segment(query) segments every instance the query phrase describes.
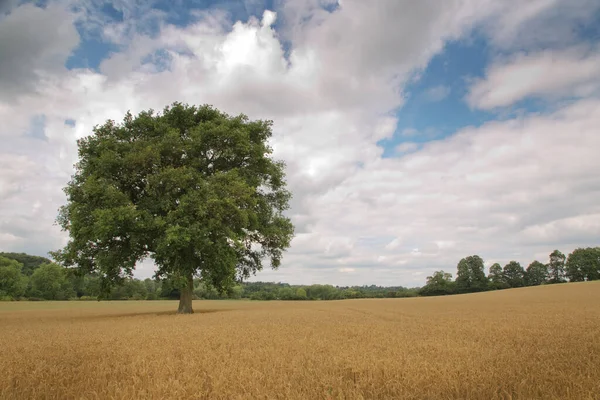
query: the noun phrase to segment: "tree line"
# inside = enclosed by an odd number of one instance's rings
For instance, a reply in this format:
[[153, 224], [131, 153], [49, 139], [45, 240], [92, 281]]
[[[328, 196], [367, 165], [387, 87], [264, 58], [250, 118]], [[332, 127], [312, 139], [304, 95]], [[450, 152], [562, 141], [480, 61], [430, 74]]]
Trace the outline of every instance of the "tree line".
[[[193, 280], [193, 299], [303, 300], [333, 300], [367, 298], [394, 298], [459, 294], [546, 284], [600, 280], [600, 247], [577, 248], [567, 256], [557, 250], [551, 252], [547, 263], [534, 261], [525, 269], [517, 261], [511, 261], [503, 267], [497, 263], [493, 264], [485, 275], [484, 259], [477, 255], [463, 258], [458, 262], [456, 280], [451, 279], [453, 275], [442, 270], [427, 277], [426, 285], [420, 288], [370, 286], [298, 285], [283, 283], [253, 282], [238, 282], [224, 290], [220, 290], [208, 282], [198, 279]], [[76, 269], [63, 267], [46, 258], [22, 253], [0, 253], [0, 300], [141, 300], [180, 299], [181, 285], [174, 279], [167, 277], [148, 279], [125, 278], [108, 290], [102, 287], [102, 279], [95, 272], [81, 276]]]
[[503, 267], [497, 263], [493, 264], [489, 269], [488, 275], [486, 277], [483, 259], [477, 255], [470, 256], [462, 259], [458, 262], [456, 279], [452, 281], [452, 274], [437, 270], [432, 276], [427, 277], [426, 285], [419, 290], [419, 295], [426, 296], [446, 295], [477, 292], [493, 290], [569, 282], [591, 281], [600, 279], [600, 247], [589, 247], [585, 248], [577, 248], [567, 256], [555, 249], [550, 255], [547, 263], [543, 263], [537, 260], [533, 261], [525, 269], [518, 261], [511, 261]]
[[[180, 299], [180, 286], [176, 280], [168, 278], [152, 279], [148, 278], [143, 280], [132, 278], [123, 279], [118, 285], [113, 286], [107, 291], [103, 290], [101, 277], [97, 274], [79, 275], [77, 269], [62, 267], [46, 258], [19, 253], [0, 253], [0, 300], [141, 300]], [[352, 298], [376, 298], [413, 297], [418, 295], [418, 288], [411, 289], [402, 287], [361, 286], [343, 287], [328, 285], [292, 285], [285, 283], [247, 282], [239, 282], [225, 290], [220, 291], [208, 282], [193, 279], [193, 298], [201, 299], [302, 300], [332, 300]]]

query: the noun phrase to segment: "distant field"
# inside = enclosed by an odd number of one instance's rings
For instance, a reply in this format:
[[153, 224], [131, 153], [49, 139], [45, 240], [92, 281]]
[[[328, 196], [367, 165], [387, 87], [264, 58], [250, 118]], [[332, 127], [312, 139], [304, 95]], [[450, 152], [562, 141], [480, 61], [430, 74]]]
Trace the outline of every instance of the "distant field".
[[0, 303], [0, 398], [5, 399], [213, 399], [460, 399], [600, 399], [600, 282], [535, 287], [452, 297], [304, 302], [195, 301], [196, 314], [189, 316], [172, 315], [178, 302], [42, 302]]

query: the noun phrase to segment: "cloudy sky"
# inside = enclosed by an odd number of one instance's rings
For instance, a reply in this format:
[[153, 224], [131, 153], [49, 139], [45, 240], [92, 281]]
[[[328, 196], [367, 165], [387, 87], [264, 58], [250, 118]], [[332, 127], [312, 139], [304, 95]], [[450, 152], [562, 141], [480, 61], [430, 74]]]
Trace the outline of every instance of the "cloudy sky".
[[[66, 200], [61, 189], [69, 179], [76, 156], [76, 139], [91, 133], [92, 127], [109, 119], [121, 120], [127, 110], [161, 109], [173, 101], [213, 105], [231, 114], [244, 113], [253, 118], [273, 119], [275, 156], [287, 161], [289, 186], [295, 195], [290, 213], [297, 233], [279, 271], [265, 270], [255, 279], [295, 283], [368, 284], [418, 286], [438, 268], [454, 273], [459, 259], [477, 253], [487, 264], [517, 260], [525, 266], [535, 258], [544, 261], [555, 247], [567, 253], [578, 246], [600, 245], [600, 0], [380, 0], [376, 1], [350, 0], [52, 0], [40, 2], [0, 0], [0, 250], [43, 255], [64, 245], [66, 236], [54, 223], [58, 207]], [[144, 263], [136, 274], [140, 277], [152, 276], [152, 265]]]

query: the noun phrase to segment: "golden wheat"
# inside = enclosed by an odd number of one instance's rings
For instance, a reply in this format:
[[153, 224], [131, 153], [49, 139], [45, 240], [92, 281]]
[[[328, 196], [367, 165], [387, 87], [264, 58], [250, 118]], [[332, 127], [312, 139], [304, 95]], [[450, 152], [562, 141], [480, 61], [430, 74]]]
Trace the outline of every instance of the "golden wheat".
[[75, 302], [5, 303], [0, 305], [0, 399], [10, 399], [390, 399], [600, 399], [600, 282], [547, 286], [451, 297], [313, 302], [196, 301], [196, 314], [188, 316], [173, 315], [176, 302]]

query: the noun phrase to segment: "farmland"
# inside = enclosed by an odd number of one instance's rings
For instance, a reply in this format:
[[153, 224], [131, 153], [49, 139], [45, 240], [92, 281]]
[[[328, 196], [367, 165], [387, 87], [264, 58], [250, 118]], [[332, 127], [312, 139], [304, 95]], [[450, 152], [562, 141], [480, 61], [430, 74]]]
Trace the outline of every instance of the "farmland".
[[300, 302], [195, 301], [193, 315], [175, 315], [176, 301], [70, 302], [0, 302], [0, 399], [93, 399], [171, 398], [218, 399], [257, 398], [272, 399], [456, 399], [595, 399], [600, 391], [600, 282], [584, 282], [444, 297]]

